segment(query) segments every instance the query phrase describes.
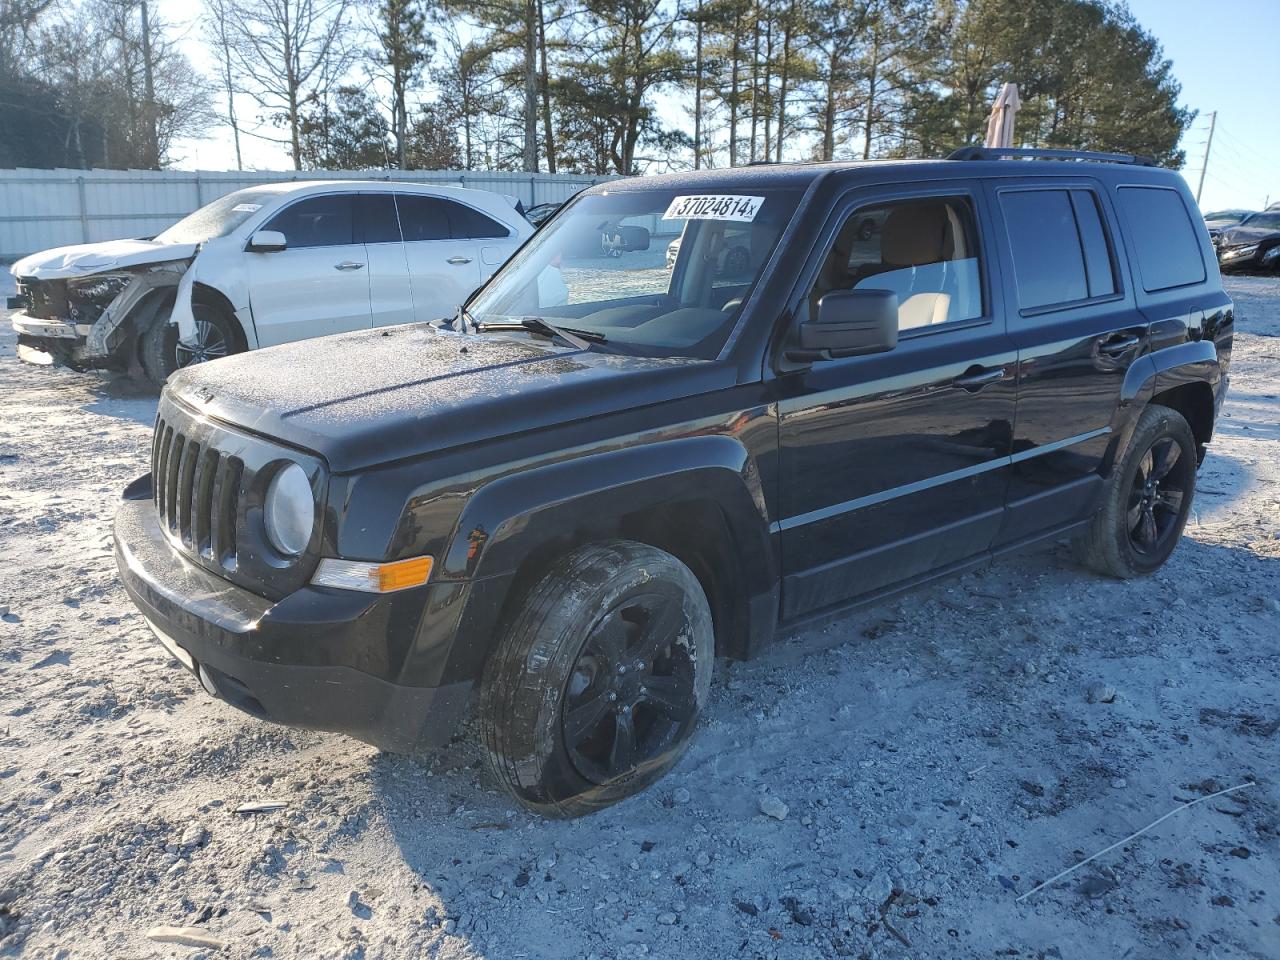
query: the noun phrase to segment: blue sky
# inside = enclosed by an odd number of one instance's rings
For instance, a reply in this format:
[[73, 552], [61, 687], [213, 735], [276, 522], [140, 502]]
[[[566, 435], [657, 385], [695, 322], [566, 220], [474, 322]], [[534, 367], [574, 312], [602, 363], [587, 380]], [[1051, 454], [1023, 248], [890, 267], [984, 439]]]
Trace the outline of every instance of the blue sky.
[[[1182, 87], [1182, 103], [1200, 113], [1182, 142], [1188, 158], [1184, 172], [1194, 191], [1200, 176], [1210, 111], [1218, 110], [1217, 124], [1202, 197], [1203, 209], [1241, 206], [1260, 209], [1265, 199], [1280, 200], [1280, 101], [1277, 97], [1276, 52], [1280, 37], [1280, 0], [1128, 0], [1136, 19], [1160, 40]], [[234, 169], [234, 153], [228, 128], [215, 128], [207, 139], [178, 144], [179, 168]], [[189, 0], [157, 0], [157, 8], [182, 31], [181, 45], [199, 69], [211, 72], [213, 67], [193, 20], [193, 7]], [[290, 166], [283, 147], [251, 137], [242, 138], [247, 168], [282, 169]], [[243, 119], [253, 117], [258, 112], [247, 99], [238, 106]], [[675, 122], [680, 122], [683, 111], [675, 111]]]
[[1280, 99], [1276, 73], [1280, 38], [1280, 0], [1129, 0], [1129, 7], [1139, 22], [1160, 40], [1182, 87], [1182, 103], [1200, 112], [1181, 144], [1188, 154], [1184, 173], [1195, 191], [1202, 166], [1211, 110], [1218, 113], [1201, 202], [1202, 209], [1233, 207], [1260, 208], [1268, 197], [1272, 203], [1280, 200]]

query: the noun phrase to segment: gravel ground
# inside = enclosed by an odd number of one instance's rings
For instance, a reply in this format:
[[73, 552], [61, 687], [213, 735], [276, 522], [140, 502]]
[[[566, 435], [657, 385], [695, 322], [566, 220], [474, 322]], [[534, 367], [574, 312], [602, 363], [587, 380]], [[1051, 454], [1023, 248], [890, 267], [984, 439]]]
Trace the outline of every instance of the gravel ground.
[[[117, 584], [108, 535], [118, 491], [145, 467], [154, 399], [102, 378], [18, 364], [11, 335], [0, 335], [0, 881], [0, 956], [43, 958], [722, 958], [1280, 958], [1280, 353], [1280, 279], [1240, 278], [1227, 282], [1240, 308], [1231, 397], [1201, 477], [1196, 513], [1173, 560], [1157, 577], [1125, 584], [1073, 568], [1060, 550], [1004, 562], [782, 641], [757, 662], [720, 666], [703, 733], [677, 771], [650, 792], [587, 820], [549, 823], [516, 810], [481, 774], [472, 732], [432, 756], [397, 758], [341, 737], [265, 726], [206, 696], [155, 642]], [[1247, 781], [1255, 785], [1189, 808], [1022, 902], [1031, 887], [1187, 802]], [[147, 938], [159, 926], [184, 928], [188, 945]], [[283, 805], [263, 813], [237, 813], [240, 805], [269, 799]]]

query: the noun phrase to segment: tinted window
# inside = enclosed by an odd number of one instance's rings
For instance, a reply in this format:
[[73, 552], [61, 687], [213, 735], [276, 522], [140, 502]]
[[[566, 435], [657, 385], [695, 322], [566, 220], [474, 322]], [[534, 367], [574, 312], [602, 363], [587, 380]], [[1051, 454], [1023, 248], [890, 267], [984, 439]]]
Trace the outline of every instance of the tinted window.
[[405, 242], [411, 242], [450, 239], [449, 223], [444, 202], [434, 197], [405, 194], [397, 194], [395, 198], [399, 213], [401, 227]]
[[509, 230], [498, 222], [474, 209], [453, 201], [442, 201], [447, 207], [453, 239], [494, 238], [504, 238], [509, 236]]
[[399, 242], [401, 238], [394, 198], [389, 194], [360, 194], [356, 198], [361, 234], [365, 243]]
[[983, 316], [981, 274], [973, 216], [967, 201], [960, 199], [927, 199], [857, 209], [844, 223], [825, 261], [810, 296], [810, 315], [816, 315], [818, 300], [827, 292], [844, 289], [888, 289], [898, 294], [900, 331], [953, 321], [973, 319]]
[[1024, 310], [1088, 299], [1089, 295], [1083, 253], [1070, 197], [1066, 189], [1001, 192], [1000, 199], [1013, 256], [1019, 303]]
[[267, 223], [263, 229], [279, 231], [285, 236], [288, 249], [352, 244], [353, 240], [353, 224], [351, 196], [331, 194], [301, 200], [284, 209]]
[[1122, 187], [1117, 192], [1128, 230], [1133, 240], [1144, 289], [1150, 292], [1201, 282], [1206, 278], [1198, 235], [1180, 194], [1171, 188]]
[[1117, 292], [1110, 250], [1100, 213], [1097, 198], [1090, 190], [1073, 190], [1071, 194], [1086, 270], [1089, 294], [1092, 298], [1107, 296]]

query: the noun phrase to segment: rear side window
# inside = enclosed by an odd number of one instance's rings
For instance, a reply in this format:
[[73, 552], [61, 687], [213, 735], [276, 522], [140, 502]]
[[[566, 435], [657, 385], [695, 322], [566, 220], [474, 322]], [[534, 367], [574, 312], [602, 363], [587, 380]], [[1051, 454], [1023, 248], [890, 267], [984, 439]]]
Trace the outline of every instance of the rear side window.
[[468, 206], [450, 201], [441, 201], [447, 208], [452, 238], [458, 239], [507, 238], [511, 232], [504, 226], [493, 219]]
[[1039, 189], [1001, 192], [1000, 199], [1013, 256], [1019, 304], [1023, 311], [1039, 310], [1112, 295], [1117, 289], [1110, 246], [1096, 196], [1087, 189]]
[[396, 198], [403, 238], [407, 242], [442, 240], [450, 239], [449, 219], [446, 212], [446, 202], [434, 197], [409, 194], [397, 194]]
[[352, 195], [334, 194], [325, 194], [296, 202], [280, 212], [265, 225], [264, 229], [277, 231], [285, 235], [287, 248], [292, 249], [344, 245], [353, 243]]
[[1156, 187], [1122, 187], [1117, 189], [1118, 201], [1124, 215], [1129, 234], [1133, 240], [1144, 289], [1151, 292], [1203, 282], [1206, 277], [1197, 231], [1179, 192], [1173, 189]]

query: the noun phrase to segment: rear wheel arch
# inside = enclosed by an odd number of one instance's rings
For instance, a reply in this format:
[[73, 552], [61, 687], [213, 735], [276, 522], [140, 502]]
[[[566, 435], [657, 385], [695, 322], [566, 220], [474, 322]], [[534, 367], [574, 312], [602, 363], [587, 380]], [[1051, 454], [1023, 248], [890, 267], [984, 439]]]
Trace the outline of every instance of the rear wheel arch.
[[1172, 409], [1181, 414], [1191, 428], [1196, 441], [1199, 457], [1203, 459], [1205, 445], [1212, 439], [1214, 427], [1215, 401], [1212, 387], [1206, 381], [1184, 383], [1155, 393], [1148, 402]]

